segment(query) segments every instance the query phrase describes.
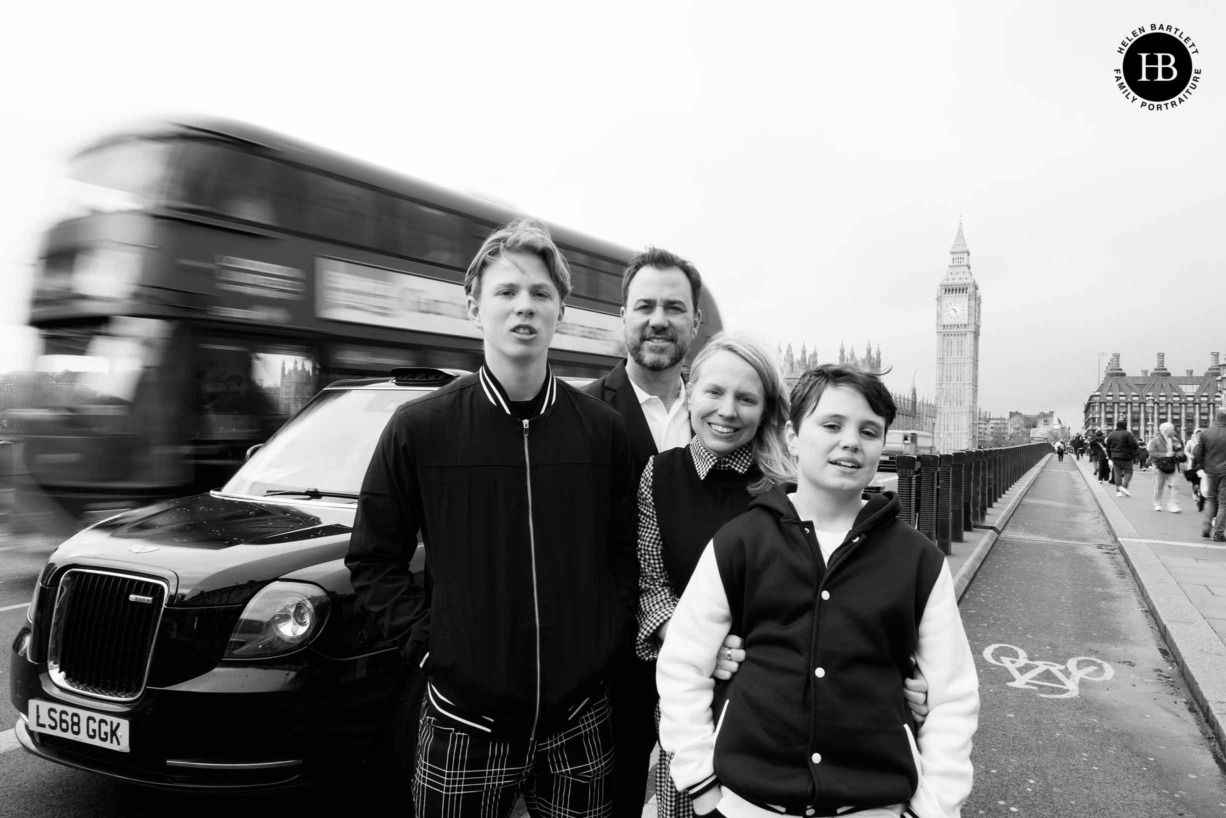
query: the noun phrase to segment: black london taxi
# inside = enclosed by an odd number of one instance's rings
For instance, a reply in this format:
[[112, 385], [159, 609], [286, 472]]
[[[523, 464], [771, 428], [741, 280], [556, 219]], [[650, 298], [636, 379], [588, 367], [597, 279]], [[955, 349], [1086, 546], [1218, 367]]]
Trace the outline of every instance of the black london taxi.
[[[130, 782], [170, 789], [235, 790], [273, 789], [340, 780], [369, 769], [372, 759], [390, 759], [393, 774], [411, 770], [422, 681], [403, 665], [395, 646], [379, 639], [370, 619], [357, 607], [344, 563], [360, 485], [379, 436], [394, 409], [462, 375], [456, 370], [402, 369], [390, 378], [342, 381], [325, 388], [253, 454], [221, 489], [121, 513], [81, 531], [56, 548], [42, 572], [11, 653], [11, 699], [20, 716], [14, 732], [24, 749], [47, 760]], [[424, 553], [419, 545], [413, 565], [420, 572]]]

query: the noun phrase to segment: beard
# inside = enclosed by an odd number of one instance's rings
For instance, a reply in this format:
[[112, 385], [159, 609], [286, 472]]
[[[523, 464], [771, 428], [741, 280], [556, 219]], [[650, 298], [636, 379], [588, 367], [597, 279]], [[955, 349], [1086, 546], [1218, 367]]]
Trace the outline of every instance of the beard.
[[[626, 343], [629, 356], [639, 366], [652, 371], [663, 371], [675, 366], [684, 359], [690, 348], [689, 340], [671, 332], [663, 335], [633, 337], [627, 336]], [[670, 341], [672, 345], [671, 350], [663, 352], [654, 352], [649, 349], [654, 339]]]

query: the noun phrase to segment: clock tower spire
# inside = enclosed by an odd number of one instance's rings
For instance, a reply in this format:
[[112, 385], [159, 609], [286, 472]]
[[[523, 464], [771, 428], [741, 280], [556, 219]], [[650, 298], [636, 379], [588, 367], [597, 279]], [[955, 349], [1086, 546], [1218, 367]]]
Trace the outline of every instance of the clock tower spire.
[[945, 275], [938, 287], [936, 325], [937, 332], [936, 417], [935, 444], [939, 453], [977, 448], [977, 412], [981, 295], [971, 272], [970, 257], [960, 218], [957, 234], [950, 251], [950, 261]]

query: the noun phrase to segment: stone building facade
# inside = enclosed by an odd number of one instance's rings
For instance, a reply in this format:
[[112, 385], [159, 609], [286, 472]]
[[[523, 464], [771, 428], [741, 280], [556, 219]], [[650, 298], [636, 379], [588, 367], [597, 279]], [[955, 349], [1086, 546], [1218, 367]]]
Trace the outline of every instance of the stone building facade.
[[1084, 414], [1084, 428], [1113, 429], [1118, 420], [1124, 420], [1130, 430], [1142, 440], [1152, 437], [1161, 423], [1169, 420], [1184, 439], [1197, 427], [1203, 428], [1209, 425], [1216, 411], [1223, 407], [1223, 390], [1226, 386], [1219, 352], [1211, 353], [1209, 366], [1200, 375], [1190, 368], [1178, 376], [1165, 367], [1165, 353], [1158, 352], [1154, 369], [1141, 371], [1140, 375], [1129, 376], [1122, 367], [1119, 353], [1113, 353], [1102, 381], [1086, 400]]

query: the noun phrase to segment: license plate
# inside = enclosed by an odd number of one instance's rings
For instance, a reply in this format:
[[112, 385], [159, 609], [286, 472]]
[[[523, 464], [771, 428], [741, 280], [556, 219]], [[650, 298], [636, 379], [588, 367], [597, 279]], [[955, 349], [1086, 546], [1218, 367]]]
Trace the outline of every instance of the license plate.
[[37, 700], [30, 700], [28, 716], [30, 728], [38, 732], [62, 737], [88, 744], [121, 752], [129, 752], [129, 725], [127, 720], [74, 707]]

